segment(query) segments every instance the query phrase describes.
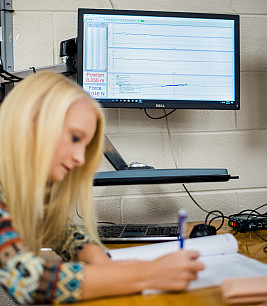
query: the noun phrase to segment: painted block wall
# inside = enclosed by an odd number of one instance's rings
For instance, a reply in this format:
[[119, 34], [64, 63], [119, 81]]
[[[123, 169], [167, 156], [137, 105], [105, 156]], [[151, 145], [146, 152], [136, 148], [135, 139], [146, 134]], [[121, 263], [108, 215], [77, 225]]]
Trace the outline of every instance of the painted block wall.
[[[168, 119], [174, 151], [172, 155], [165, 119], [153, 120], [146, 117], [143, 110], [133, 110], [121, 109], [105, 110], [106, 120], [106, 134], [127, 162], [142, 162], [157, 168], [175, 168], [174, 158], [180, 168], [227, 168], [230, 174], [240, 176], [239, 180], [217, 183], [202, 183], [186, 184], [198, 203], [206, 210], [218, 209], [227, 215], [246, 209], [253, 209], [267, 202], [267, 0], [205, 0], [201, 1], [191, 0], [81, 0], [72, 1], [68, 0], [13, 0], [14, 61], [15, 71], [22, 70], [32, 67], [43, 67], [60, 63], [59, 52], [60, 41], [77, 36], [77, 7], [179, 11], [240, 14], [241, 42], [241, 111], [231, 111], [177, 110]], [[178, 208], [182, 207], [188, 210], [189, 220], [203, 220], [206, 214], [197, 207], [185, 192], [181, 184], [94, 187], [95, 198], [99, 220], [125, 223], [175, 222]], [[104, 158], [100, 170], [105, 171], [114, 169]], [[164, 113], [160, 110], [148, 110], [152, 116], [159, 116]]]

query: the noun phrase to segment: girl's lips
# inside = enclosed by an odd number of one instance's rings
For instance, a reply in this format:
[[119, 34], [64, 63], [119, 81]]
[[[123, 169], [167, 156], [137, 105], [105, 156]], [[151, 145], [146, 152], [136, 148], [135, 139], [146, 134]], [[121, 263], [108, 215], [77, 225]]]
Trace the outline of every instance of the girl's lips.
[[72, 169], [64, 165], [63, 166], [68, 172]]

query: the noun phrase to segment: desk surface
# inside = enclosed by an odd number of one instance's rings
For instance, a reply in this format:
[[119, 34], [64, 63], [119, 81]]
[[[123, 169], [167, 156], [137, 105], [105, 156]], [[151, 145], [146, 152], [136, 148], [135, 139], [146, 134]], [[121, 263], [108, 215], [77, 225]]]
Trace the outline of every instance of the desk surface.
[[[74, 306], [126, 306], [166, 306], [171, 305], [180, 306], [213, 306], [228, 305], [223, 302], [219, 287], [204, 289], [194, 290], [187, 292], [171, 293], [159, 295], [151, 295], [145, 296], [140, 294], [136, 294], [128, 296], [106, 298], [72, 304]], [[267, 244], [254, 232], [250, 232], [248, 233], [238, 233], [236, 236], [239, 246], [239, 253], [261, 261], [267, 264], [267, 255], [263, 249]], [[117, 248], [121, 248], [129, 246], [135, 246], [138, 244], [110, 244], [106, 246], [111, 249]], [[228, 226], [224, 225], [219, 231], [219, 233], [223, 233], [232, 232]], [[257, 232], [267, 240], [267, 230]], [[190, 223], [188, 227], [188, 232], [189, 232], [195, 223]]]

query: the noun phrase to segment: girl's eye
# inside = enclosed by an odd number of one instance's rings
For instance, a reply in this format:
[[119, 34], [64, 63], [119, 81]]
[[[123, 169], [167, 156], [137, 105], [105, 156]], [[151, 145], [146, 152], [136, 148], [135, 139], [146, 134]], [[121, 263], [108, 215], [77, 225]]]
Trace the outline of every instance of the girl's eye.
[[74, 143], [79, 141], [80, 139], [77, 135], [73, 134], [72, 135], [72, 142], [74, 142]]

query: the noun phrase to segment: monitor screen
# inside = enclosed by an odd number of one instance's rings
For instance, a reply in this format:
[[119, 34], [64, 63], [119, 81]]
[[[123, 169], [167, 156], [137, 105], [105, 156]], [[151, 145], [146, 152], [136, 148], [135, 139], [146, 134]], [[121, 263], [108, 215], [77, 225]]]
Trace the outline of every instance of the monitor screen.
[[78, 9], [78, 33], [77, 46], [78, 50], [77, 73], [78, 82], [90, 95], [101, 103], [103, 107], [112, 108], [132, 108], [205, 109], [231, 109], [235, 110], [240, 108], [240, 58], [239, 15], [233, 15], [147, 11], [96, 9]]

